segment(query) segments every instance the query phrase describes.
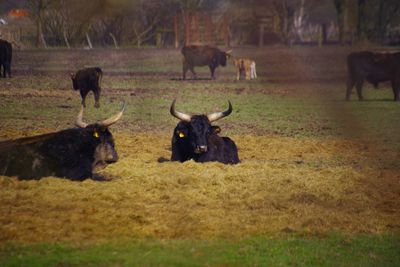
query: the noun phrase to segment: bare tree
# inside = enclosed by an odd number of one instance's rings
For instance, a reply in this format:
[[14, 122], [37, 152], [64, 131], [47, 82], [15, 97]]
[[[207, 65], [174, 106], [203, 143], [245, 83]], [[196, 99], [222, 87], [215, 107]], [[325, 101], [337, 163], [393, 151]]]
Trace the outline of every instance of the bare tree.
[[47, 44], [43, 34], [43, 20], [45, 11], [53, 4], [58, 0], [28, 0], [26, 4], [27, 7], [30, 11], [30, 13], [32, 17], [36, 23], [37, 32], [36, 33], [36, 46], [39, 47], [43, 47], [47, 48]]

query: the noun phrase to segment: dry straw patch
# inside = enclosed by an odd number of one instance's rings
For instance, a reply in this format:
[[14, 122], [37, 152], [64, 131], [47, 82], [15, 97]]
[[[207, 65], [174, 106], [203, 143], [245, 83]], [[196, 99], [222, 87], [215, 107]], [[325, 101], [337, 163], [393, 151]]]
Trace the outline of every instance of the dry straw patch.
[[[219, 236], [228, 237], [241, 237], [253, 234], [273, 234], [283, 232], [315, 233], [322, 234], [334, 231], [353, 233], [378, 233], [400, 229], [400, 190], [398, 166], [385, 162], [380, 153], [363, 144], [338, 139], [332, 140], [298, 139], [273, 136], [234, 136], [233, 139], [237, 142], [242, 163], [232, 166], [215, 163], [200, 164], [192, 162], [174, 163], [164, 160], [170, 157], [170, 136], [163, 134], [116, 134], [117, 146], [120, 156], [119, 162], [106, 168], [101, 173], [113, 179], [107, 182], [87, 181], [77, 182], [56, 178], [45, 178], [39, 181], [19, 181], [14, 178], [0, 177], [0, 241], [17, 240], [27, 242], [52, 241], [98, 241], [103, 239], [125, 237], [150, 237], [165, 238], [190, 237], [203, 238]], [[381, 165], [370, 165], [370, 159], [376, 160]], [[385, 157], [393, 156], [386, 150]]]

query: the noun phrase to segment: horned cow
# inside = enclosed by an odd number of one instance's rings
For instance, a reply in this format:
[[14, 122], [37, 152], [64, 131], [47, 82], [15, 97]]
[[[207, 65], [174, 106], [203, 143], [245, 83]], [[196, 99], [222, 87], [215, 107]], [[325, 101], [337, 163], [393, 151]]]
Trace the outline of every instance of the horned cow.
[[230, 51], [224, 52], [215, 47], [207, 46], [202, 46], [192, 45], [188, 46], [184, 46], [181, 50], [184, 58], [183, 61], [183, 79], [186, 79], [186, 73], [189, 69], [196, 80], [197, 76], [194, 70], [194, 66], [209, 66], [210, 71], [212, 79], [215, 79], [215, 69], [220, 65], [224, 67], [226, 66], [227, 60], [230, 56]]
[[174, 130], [172, 138], [172, 150], [171, 161], [178, 161], [183, 162], [192, 159], [197, 162], [204, 162], [217, 161], [226, 164], [234, 164], [239, 163], [238, 151], [235, 143], [228, 137], [221, 137], [217, 134], [221, 131], [218, 126], [212, 126], [211, 123], [229, 115], [232, 111], [232, 106], [230, 102], [228, 110], [221, 112], [217, 112], [207, 115], [189, 115], [175, 110], [175, 99], [170, 107], [170, 114], [180, 120]]
[[66, 129], [58, 132], [6, 141], [0, 142], [0, 175], [11, 176], [16, 176], [22, 179], [38, 179], [48, 176], [64, 177], [73, 180], [84, 180], [85, 178], [92, 177], [94, 169], [118, 161], [118, 155], [116, 151], [113, 137], [108, 127], [118, 121], [122, 116], [124, 109], [113, 117], [93, 124], [88, 124], [82, 121], [83, 111], [83, 106], [78, 115], [76, 122], [77, 128]]

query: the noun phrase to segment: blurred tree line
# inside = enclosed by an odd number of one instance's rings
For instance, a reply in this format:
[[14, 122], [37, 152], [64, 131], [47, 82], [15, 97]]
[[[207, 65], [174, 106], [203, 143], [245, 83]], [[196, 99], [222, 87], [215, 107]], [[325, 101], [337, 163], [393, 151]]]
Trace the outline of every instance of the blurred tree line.
[[[88, 1], [72, 0], [0, 0], [0, 11], [15, 6], [28, 9], [30, 18], [35, 24], [35, 45], [39, 47], [56, 46], [84, 46], [92, 47], [92, 45], [107, 46], [134, 45], [138, 47], [145, 45], [173, 45], [185, 43], [184, 38], [185, 31], [179, 34], [180, 40], [174, 40], [177, 35], [177, 14], [183, 16], [191, 12], [207, 12], [216, 16], [223, 16], [229, 19], [227, 29], [233, 40], [240, 34], [234, 28], [237, 22], [241, 21], [251, 27], [250, 31], [257, 35], [258, 40], [252, 39], [252, 44], [263, 44], [264, 23], [274, 23], [273, 31], [278, 36], [279, 42], [289, 44], [295, 41], [304, 42], [308, 40], [307, 34], [312, 29], [316, 29], [319, 41], [324, 44], [332, 33], [332, 28], [336, 32], [335, 41], [342, 43], [372, 42], [381, 43], [400, 43], [400, 0], [249, 0], [245, 1], [239, 0], [92, 0]], [[273, 17], [273, 22], [268, 22], [264, 17], [268, 15]], [[188, 23], [183, 19], [182, 24]]]

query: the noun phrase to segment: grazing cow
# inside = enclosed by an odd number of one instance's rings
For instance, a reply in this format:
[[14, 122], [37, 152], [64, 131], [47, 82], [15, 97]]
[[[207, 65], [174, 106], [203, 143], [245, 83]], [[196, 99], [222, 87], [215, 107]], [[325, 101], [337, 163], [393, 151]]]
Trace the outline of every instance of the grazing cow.
[[82, 69], [76, 72], [76, 74], [71, 74], [72, 83], [75, 90], [79, 90], [82, 98], [82, 104], [85, 108], [85, 100], [87, 95], [89, 91], [93, 91], [95, 102], [95, 107], [99, 109], [100, 105], [99, 102], [101, 90], [101, 82], [103, 74], [102, 70], [97, 67], [92, 68], [88, 68]]
[[180, 120], [174, 130], [172, 138], [172, 152], [171, 161], [178, 161], [183, 162], [192, 159], [197, 162], [204, 162], [217, 161], [226, 164], [234, 164], [239, 163], [239, 160], [237, 148], [234, 142], [229, 137], [221, 137], [217, 134], [221, 131], [218, 126], [212, 126], [211, 123], [212, 122], [227, 116], [232, 112], [232, 106], [229, 101], [229, 109], [223, 112], [218, 112], [207, 115], [189, 115], [175, 110], [175, 99], [170, 107], [170, 114]]
[[116, 122], [121, 118], [124, 108], [116, 115], [108, 119], [92, 124], [88, 124], [82, 121], [83, 111], [83, 106], [76, 120], [77, 128], [66, 129], [58, 132], [35, 136], [0, 142], [0, 175], [11, 176], [16, 176], [22, 179], [39, 179], [43, 177], [50, 176], [64, 177], [73, 180], [84, 180], [85, 178], [92, 177], [94, 168], [104, 166], [116, 162], [118, 159], [113, 137], [108, 127]]
[[351, 95], [352, 89], [355, 85], [359, 100], [363, 100], [362, 91], [364, 80], [368, 81], [376, 87], [378, 86], [379, 82], [391, 81], [395, 101], [400, 101], [400, 52], [394, 53], [377, 53], [367, 51], [359, 52], [350, 53], [347, 58], [348, 72], [348, 76], [346, 96], [346, 100], [349, 100]]
[[239, 58], [233, 60], [235, 67], [236, 65], [237, 71], [237, 80], [240, 80], [240, 76], [244, 73], [245, 77], [246, 80], [255, 79], [257, 78], [256, 70], [256, 66], [255, 61], [247, 58]]
[[3, 68], [3, 77], [5, 78], [8, 73], [8, 77], [11, 78], [11, 71], [12, 51], [12, 47], [11, 43], [8, 42], [0, 39], [0, 78], [1, 76], [1, 68]]
[[221, 51], [217, 48], [208, 46], [201, 46], [191, 45], [189, 46], [184, 46], [181, 51], [184, 57], [183, 62], [183, 79], [186, 79], [186, 73], [189, 69], [191, 71], [195, 79], [197, 78], [194, 68], [196, 66], [209, 66], [211, 74], [211, 78], [215, 80], [215, 70], [219, 65], [226, 66], [227, 60], [230, 56], [230, 51], [225, 52]]

